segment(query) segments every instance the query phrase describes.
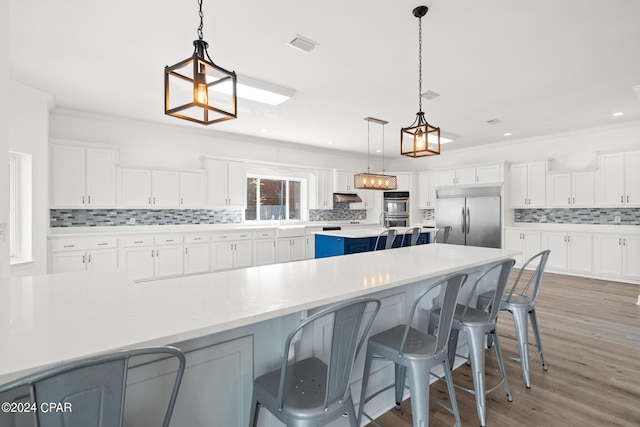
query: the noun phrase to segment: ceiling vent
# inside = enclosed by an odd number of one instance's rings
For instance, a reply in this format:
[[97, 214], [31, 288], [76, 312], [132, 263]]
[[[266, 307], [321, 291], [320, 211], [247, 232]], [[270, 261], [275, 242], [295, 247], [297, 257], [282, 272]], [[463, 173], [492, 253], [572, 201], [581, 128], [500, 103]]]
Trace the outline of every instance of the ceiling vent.
[[427, 91], [421, 94], [421, 96], [427, 100], [432, 100], [440, 96], [439, 94], [432, 91]]
[[497, 119], [490, 119], [492, 120], [488, 120], [487, 123], [491, 125], [495, 125], [501, 123], [501, 120]]
[[318, 44], [314, 42], [297, 34], [288, 44], [290, 46], [307, 53], [313, 50]]

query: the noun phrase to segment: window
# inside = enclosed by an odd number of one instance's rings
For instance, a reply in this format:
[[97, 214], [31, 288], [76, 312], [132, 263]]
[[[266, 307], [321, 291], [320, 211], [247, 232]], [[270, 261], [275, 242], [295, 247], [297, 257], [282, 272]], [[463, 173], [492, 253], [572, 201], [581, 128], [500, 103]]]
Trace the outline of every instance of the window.
[[301, 220], [301, 180], [281, 177], [275, 178], [271, 177], [249, 176], [247, 179], [247, 207], [245, 213], [245, 220]]
[[9, 152], [9, 233], [10, 263], [15, 264], [31, 261], [32, 253], [31, 236], [31, 223], [32, 219], [31, 206], [31, 155], [13, 152]]

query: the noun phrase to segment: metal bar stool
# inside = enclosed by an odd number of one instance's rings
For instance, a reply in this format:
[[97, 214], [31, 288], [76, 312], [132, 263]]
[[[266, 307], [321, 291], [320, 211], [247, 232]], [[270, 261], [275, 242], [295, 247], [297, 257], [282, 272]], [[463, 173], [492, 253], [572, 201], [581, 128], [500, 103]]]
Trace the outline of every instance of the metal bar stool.
[[[395, 385], [389, 386], [366, 399], [366, 391], [373, 357], [389, 360], [395, 363], [395, 383], [396, 409], [402, 401], [407, 370], [410, 384], [413, 426], [429, 426], [429, 404], [430, 370], [440, 364], [443, 368], [451, 401], [451, 408], [441, 405], [455, 416], [456, 426], [460, 426], [460, 418], [447, 355], [447, 346], [455, 306], [460, 288], [467, 278], [467, 274], [453, 274], [435, 283], [419, 294], [414, 302], [406, 325], [399, 325], [371, 337], [368, 342], [357, 425], [361, 425], [363, 415], [370, 419], [364, 412], [365, 402]], [[420, 303], [426, 295], [434, 295], [436, 288], [444, 289], [444, 298], [440, 309], [441, 313], [437, 335], [430, 334], [414, 328], [411, 325]]]
[[[459, 332], [464, 331], [468, 337], [469, 359], [471, 365], [474, 390], [463, 389], [475, 395], [478, 417], [482, 426], [486, 426], [486, 395], [503, 384], [508, 401], [512, 401], [507, 382], [501, 353], [495, 330], [499, 309], [489, 305], [486, 310], [482, 310], [470, 307], [477, 286], [486, 276], [499, 268], [499, 273], [495, 295], [501, 298], [505, 291], [508, 278], [515, 260], [509, 259], [494, 264], [475, 281], [468, 298], [466, 304], [456, 304], [449, 342], [449, 364], [452, 368], [455, 359]], [[484, 338], [487, 334], [495, 339], [495, 352], [502, 381], [487, 391], [485, 385], [485, 363]], [[429, 328], [435, 327], [434, 322], [438, 321], [441, 316], [440, 310], [432, 310]]]
[[407, 229], [402, 238], [401, 247], [404, 246], [405, 238], [409, 237], [409, 245], [411, 246], [415, 246], [420, 236], [421, 228], [422, 227], [413, 227], [408, 229]]
[[377, 237], [374, 248], [374, 251], [379, 250], [379, 244], [380, 240], [384, 237], [386, 238], [386, 241], [383, 249], [391, 249], [396, 237], [397, 233], [398, 232], [394, 229], [387, 229], [380, 233]]
[[[347, 413], [351, 427], [356, 427], [356, 417], [350, 390], [350, 381], [353, 364], [380, 307], [380, 301], [372, 298], [364, 298], [333, 305], [304, 320], [288, 336], [285, 343], [282, 368], [255, 378], [249, 427], [257, 427], [259, 406], [263, 406], [288, 427], [318, 426], [326, 424], [342, 416]], [[292, 363], [288, 360], [289, 350], [292, 340], [305, 326], [329, 316], [333, 317], [333, 323], [329, 361], [325, 363], [316, 357], [312, 357]], [[371, 317], [365, 322], [369, 306], [374, 307]]]
[[449, 235], [452, 229], [452, 226], [447, 226], [437, 229], [434, 238], [434, 243], [447, 243]]
[[[34, 422], [36, 427], [71, 427], [104, 426], [123, 427], [125, 395], [129, 362], [132, 357], [146, 356], [171, 357], [177, 359], [178, 365], [162, 426], [168, 427], [170, 422], [185, 367], [185, 355], [176, 347], [150, 347], [145, 348], [120, 351], [113, 353], [91, 357], [50, 368], [4, 385], [0, 386], [0, 397], [6, 401], [11, 399], [3, 396], [13, 395], [15, 400], [19, 389], [28, 388], [31, 401], [38, 410], [34, 411]], [[41, 404], [52, 402], [68, 405], [69, 411], [60, 412], [54, 411], [40, 411]]]
[[[545, 250], [535, 255], [524, 263], [509, 293], [501, 300], [500, 309], [513, 313], [520, 358], [519, 359], [526, 388], [531, 388], [529, 364], [528, 341], [528, 329], [527, 314], [530, 319], [538, 355], [544, 371], [548, 371], [544, 358], [535, 311], [535, 301], [537, 297], [550, 250]], [[492, 303], [493, 291], [489, 291], [478, 296], [477, 307], [484, 307]], [[524, 288], [519, 284], [523, 273], [531, 264], [536, 266]]]

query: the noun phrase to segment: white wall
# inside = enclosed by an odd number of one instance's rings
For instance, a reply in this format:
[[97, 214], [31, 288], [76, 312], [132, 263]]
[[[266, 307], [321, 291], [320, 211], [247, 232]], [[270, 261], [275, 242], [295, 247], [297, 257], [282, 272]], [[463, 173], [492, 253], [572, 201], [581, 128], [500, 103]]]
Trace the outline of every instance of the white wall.
[[9, 96], [11, 107], [9, 114], [9, 150], [30, 154], [32, 158], [32, 254], [33, 262], [11, 267], [11, 276], [20, 276], [42, 274], [47, 274], [47, 231], [49, 222], [48, 189], [48, 151], [49, 111], [52, 106], [52, 98], [48, 95], [18, 83], [10, 81]]
[[517, 139], [507, 143], [502, 142], [471, 149], [448, 149], [447, 145], [443, 146], [441, 155], [422, 159], [414, 159], [406, 158], [394, 160], [391, 164], [390, 170], [399, 171], [424, 171], [428, 170], [452, 168], [463, 165], [501, 161], [507, 161], [515, 163], [551, 159], [550, 170], [571, 170], [596, 167], [596, 153], [635, 150], [640, 149], [640, 121], [631, 121], [614, 125], [604, 126], [526, 139]]
[[[8, 224], [8, 201], [9, 197], [8, 190], [8, 160], [7, 156], [8, 146], [8, 122], [9, 100], [8, 94], [9, 82], [9, 52], [9, 0], [0, 0], [0, 178], [0, 219], [0, 224]], [[9, 275], [9, 247], [8, 236], [0, 236], [0, 279], [6, 279]]]
[[[55, 109], [51, 114], [50, 137], [77, 141], [115, 144], [120, 146], [119, 161], [127, 164], [189, 168], [201, 168], [202, 164], [200, 159], [201, 155], [210, 155], [289, 164], [312, 166], [320, 168], [335, 168], [350, 171], [366, 171], [366, 155], [342, 152], [302, 146], [290, 143], [254, 137], [229, 134], [215, 130], [215, 125], [208, 127], [178, 123], [178, 118], [175, 125], [148, 122], [60, 109]], [[372, 168], [380, 165], [372, 163]]]

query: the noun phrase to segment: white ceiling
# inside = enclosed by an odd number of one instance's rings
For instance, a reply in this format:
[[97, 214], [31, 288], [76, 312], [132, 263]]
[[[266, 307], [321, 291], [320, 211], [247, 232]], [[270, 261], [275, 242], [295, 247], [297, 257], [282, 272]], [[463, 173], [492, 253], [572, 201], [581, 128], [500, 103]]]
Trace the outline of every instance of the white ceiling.
[[[443, 150], [640, 119], [640, 99], [631, 88], [640, 84], [640, 0], [487, 0], [328, 0], [317, 2], [294, 0], [204, 0], [204, 39], [210, 44], [209, 53], [216, 64], [244, 75], [296, 89], [297, 95], [278, 107], [240, 100], [238, 119], [209, 126], [209, 130], [246, 134], [342, 150], [367, 152], [367, 115], [385, 120], [386, 156], [399, 157], [399, 131], [413, 121], [418, 108], [418, 20], [411, 14], [413, 8], [424, 3], [431, 9], [423, 20], [423, 89], [440, 93], [440, 98], [422, 103], [428, 121], [456, 140]], [[102, 113], [185, 126], [199, 126], [163, 114], [163, 68], [191, 56], [198, 23], [197, 0], [118, 0], [109, 2], [94, 0], [10, 0], [10, 78], [53, 95], [58, 107]], [[297, 33], [320, 44], [312, 53], [304, 53], [286, 45]], [[381, 130], [372, 128], [372, 150], [379, 146]], [[491, 126], [485, 121], [498, 118], [503, 123]], [[622, 117], [611, 117], [617, 111], [625, 112]]]

